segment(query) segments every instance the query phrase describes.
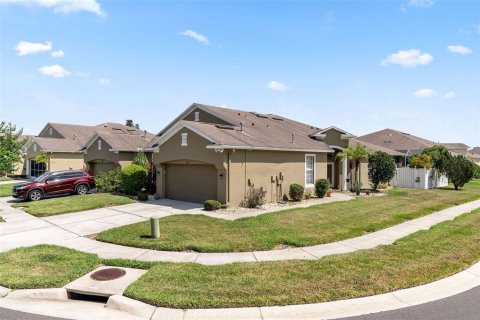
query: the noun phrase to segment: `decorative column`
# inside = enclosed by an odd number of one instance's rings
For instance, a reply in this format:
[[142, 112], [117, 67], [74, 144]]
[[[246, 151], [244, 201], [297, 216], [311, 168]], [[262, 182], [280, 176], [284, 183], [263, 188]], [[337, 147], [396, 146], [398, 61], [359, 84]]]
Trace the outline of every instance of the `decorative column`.
[[347, 182], [348, 175], [347, 170], [348, 166], [347, 164], [347, 160], [345, 157], [342, 162], [342, 184], [341, 189], [342, 191], [346, 191], [348, 189]]

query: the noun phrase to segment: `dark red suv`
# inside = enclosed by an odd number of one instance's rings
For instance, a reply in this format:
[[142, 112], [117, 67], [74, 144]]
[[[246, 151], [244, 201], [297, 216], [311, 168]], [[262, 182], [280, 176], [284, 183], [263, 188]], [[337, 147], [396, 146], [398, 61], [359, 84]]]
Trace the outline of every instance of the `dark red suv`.
[[21, 198], [36, 201], [40, 200], [45, 196], [69, 193], [76, 193], [82, 195], [86, 194], [91, 189], [95, 188], [95, 184], [94, 177], [87, 170], [71, 170], [67, 171], [48, 172], [30, 181], [13, 186], [12, 191], [12, 196], [15, 198]]

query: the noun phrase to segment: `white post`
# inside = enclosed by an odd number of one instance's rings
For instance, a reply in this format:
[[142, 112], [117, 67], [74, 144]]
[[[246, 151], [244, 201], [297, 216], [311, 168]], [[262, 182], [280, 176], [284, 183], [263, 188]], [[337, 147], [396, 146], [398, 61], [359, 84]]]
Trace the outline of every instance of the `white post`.
[[342, 167], [343, 182], [341, 188], [342, 191], [346, 191], [347, 189], [347, 160], [346, 158], [341, 162], [343, 162]]

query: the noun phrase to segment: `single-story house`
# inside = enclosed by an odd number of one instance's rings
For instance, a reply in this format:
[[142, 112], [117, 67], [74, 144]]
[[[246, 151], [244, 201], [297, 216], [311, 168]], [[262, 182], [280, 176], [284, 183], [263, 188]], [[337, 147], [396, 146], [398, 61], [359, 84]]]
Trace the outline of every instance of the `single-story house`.
[[[103, 168], [94, 168], [93, 163], [104, 161], [104, 163], [113, 163], [112, 168], [115, 166], [121, 167], [132, 161], [134, 156], [133, 149], [137, 150], [143, 148], [153, 135], [147, 133], [138, 129], [129, 127], [116, 123], [105, 123], [93, 126], [55, 123], [48, 123], [41, 131], [38, 136], [31, 137], [26, 145], [25, 166], [25, 176], [37, 176], [46, 171], [54, 171], [80, 169], [93, 169], [96, 173], [101, 172]], [[107, 153], [104, 153], [105, 159], [103, 159], [98, 155], [95, 157], [87, 156], [88, 152], [87, 143], [91, 142], [92, 138], [100, 133], [110, 137], [110, 135], [144, 137], [141, 139], [137, 139], [138, 144], [135, 149], [131, 143], [127, 145], [131, 151], [127, 154], [122, 154], [121, 161], [114, 155], [116, 151], [106, 146]], [[37, 155], [45, 155], [46, 161], [38, 161]], [[114, 141], [121, 140], [120, 137]], [[92, 164], [92, 168], [88, 167]]]
[[480, 147], [474, 147], [467, 152], [466, 157], [477, 164], [480, 165]]
[[27, 150], [26, 146], [28, 142], [33, 136], [31, 135], [20, 135], [17, 140], [22, 141], [26, 140], [26, 142], [22, 148], [21, 153], [21, 155], [22, 159], [15, 165], [14, 172], [10, 175], [15, 176], [26, 176], [26, 172], [27, 168], [25, 159]]
[[[293, 183], [301, 184], [309, 191], [313, 193], [314, 182], [320, 178], [329, 178], [333, 188], [347, 190], [348, 171], [347, 162], [338, 160], [335, 155], [353, 143], [358, 143], [352, 134], [336, 127], [323, 129], [272, 114], [263, 114], [194, 103], [168, 125], [149, 143], [148, 147], [154, 149], [153, 162], [157, 170], [157, 194], [161, 197], [194, 202], [202, 202], [211, 198], [236, 207], [245, 199], [249, 186], [261, 187], [266, 192], [267, 202], [275, 202], [282, 199], [284, 194], [288, 194], [289, 186]], [[362, 183], [368, 185], [365, 174], [368, 170], [363, 170]], [[373, 150], [378, 146], [370, 145]]]
[[469, 148], [469, 146], [463, 143], [439, 143], [442, 145], [446, 147], [451, 153], [466, 156]]

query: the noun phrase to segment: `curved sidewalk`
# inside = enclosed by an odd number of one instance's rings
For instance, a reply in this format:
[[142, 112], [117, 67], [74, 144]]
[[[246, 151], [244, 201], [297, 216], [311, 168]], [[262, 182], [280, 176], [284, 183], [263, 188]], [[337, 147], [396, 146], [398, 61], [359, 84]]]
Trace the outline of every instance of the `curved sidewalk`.
[[[47, 220], [36, 218], [20, 210], [15, 210], [14, 219], [21, 219], [18, 231], [0, 236], [0, 251], [6, 251], [16, 247], [33, 245], [42, 243], [55, 244], [86, 252], [98, 254], [102, 258], [119, 258], [145, 261], [178, 262], [189, 262], [207, 265], [217, 265], [238, 262], [252, 262], [299, 259], [319, 259], [327, 255], [346, 253], [364, 249], [369, 249], [377, 246], [390, 244], [401, 238], [420, 230], [426, 230], [438, 223], [449, 220], [480, 207], [480, 200], [470, 202], [445, 209], [432, 214], [358, 237], [331, 243], [305, 247], [265, 251], [218, 253], [208, 253], [161, 251], [130, 247], [101, 242], [85, 237], [64, 228], [60, 225], [53, 224]], [[32, 229], [23, 232], [22, 227], [27, 226]]]

